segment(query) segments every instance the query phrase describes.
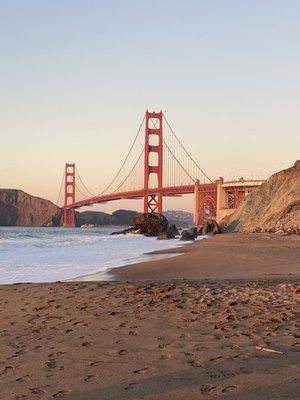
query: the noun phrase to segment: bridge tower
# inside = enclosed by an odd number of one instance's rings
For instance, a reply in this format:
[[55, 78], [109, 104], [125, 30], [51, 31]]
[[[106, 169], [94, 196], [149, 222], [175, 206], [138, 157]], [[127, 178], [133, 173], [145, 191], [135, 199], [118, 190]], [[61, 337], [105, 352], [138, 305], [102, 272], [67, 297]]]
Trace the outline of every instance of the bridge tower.
[[[159, 113], [146, 111], [145, 120], [145, 141], [144, 164], [144, 213], [150, 212], [151, 213], [162, 213], [162, 199], [163, 177], [163, 114], [161, 110]], [[151, 174], [156, 175], [158, 192], [156, 193], [149, 193]], [[151, 153], [157, 153], [157, 161], [156, 165], [151, 165]]]
[[66, 163], [65, 168], [65, 195], [64, 199], [63, 220], [63, 226], [66, 227], [75, 227], [75, 210], [73, 209], [68, 209], [67, 206], [69, 204], [75, 203], [75, 163], [70, 164]]

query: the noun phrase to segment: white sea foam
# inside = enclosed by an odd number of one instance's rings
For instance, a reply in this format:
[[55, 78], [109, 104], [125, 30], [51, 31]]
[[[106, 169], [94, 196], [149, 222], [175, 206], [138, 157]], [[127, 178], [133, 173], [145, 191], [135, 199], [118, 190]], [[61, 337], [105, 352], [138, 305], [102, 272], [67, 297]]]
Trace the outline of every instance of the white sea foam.
[[137, 235], [110, 236], [110, 232], [119, 228], [70, 229], [64, 228], [8, 228], [0, 227], [0, 284], [27, 282], [51, 282], [61, 280], [66, 280], [81, 276], [104, 272], [116, 267], [131, 263], [136, 259], [140, 260], [144, 253], [171, 248], [179, 245], [179, 241], [159, 241], [155, 239]]

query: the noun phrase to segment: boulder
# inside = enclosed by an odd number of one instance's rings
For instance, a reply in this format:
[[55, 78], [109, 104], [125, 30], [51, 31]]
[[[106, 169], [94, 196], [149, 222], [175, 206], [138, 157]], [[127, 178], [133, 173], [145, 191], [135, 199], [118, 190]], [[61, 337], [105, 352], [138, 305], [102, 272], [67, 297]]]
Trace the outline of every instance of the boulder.
[[197, 227], [198, 231], [198, 236], [201, 236], [202, 235], [203, 225], [200, 225]]
[[218, 224], [215, 220], [211, 219], [208, 219], [204, 224], [202, 230], [202, 235], [216, 234], [220, 233], [220, 229]]
[[167, 233], [169, 239], [175, 237], [172, 230], [172, 224], [170, 227], [170, 231], [168, 231], [169, 226], [167, 220], [164, 216], [160, 214], [145, 213], [137, 215], [133, 218], [131, 225], [133, 226], [122, 231], [112, 233], [112, 235], [125, 234], [130, 234], [128, 233], [137, 234], [141, 234], [147, 236], [157, 236], [163, 233]]
[[168, 227], [168, 222], [166, 218], [161, 214], [144, 213], [137, 216], [132, 219], [132, 226], [138, 230], [140, 231], [140, 233], [146, 236], [157, 236], [162, 233], [167, 231]]
[[184, 230], [182, 231], [180, 240], [183, 241], [192, 241], [196, 239], [198, 235], [198, 230], [196, 226], [195, 228], [187, 229], [189, 230]]
[[174, 237], [170, 237], [170, 236], [167, 231], [165, 232], [163, 232], [159, 234], [158, 233], [157, 240], [167, 240], [176, 238]]
[[168, 226], [167, 231], [169, 234], [174, 236], [174, 238], [177, 236], [181, 235], [180, 234], [175, 224], [172, 224]]
[[169, 225], [166, 231], [163, 232], [158, 234], [157, 239], [159, 240], [163, 240], [176, 239], [176, 236], [179, 236], [179, 233], [175, 224], [171, 224], [173, 225]]

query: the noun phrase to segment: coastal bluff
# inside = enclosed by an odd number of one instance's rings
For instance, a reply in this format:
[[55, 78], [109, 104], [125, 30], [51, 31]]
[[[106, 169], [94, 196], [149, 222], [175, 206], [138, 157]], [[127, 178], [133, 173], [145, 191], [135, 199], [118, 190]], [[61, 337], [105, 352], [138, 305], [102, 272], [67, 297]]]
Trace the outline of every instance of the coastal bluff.
[[243, 203], [239, 207], [232, 215], [222, 220], [227, 226], [229, 231], [236, 231], [248, 233], [255, 232], [265, 232], [300, 233], [300, 159], [292, 167], [285, 169], [274, 174], [258, 188], [247, 196]]
[[0, 189], [0, 226], [23, 226], [27, 227], [36, 226], [56, 226], [60, 223], [59, 218], [60, 208], [58, 207], [50, 201], [42, 198], [30, 195], [21, 190], [13, 189]]

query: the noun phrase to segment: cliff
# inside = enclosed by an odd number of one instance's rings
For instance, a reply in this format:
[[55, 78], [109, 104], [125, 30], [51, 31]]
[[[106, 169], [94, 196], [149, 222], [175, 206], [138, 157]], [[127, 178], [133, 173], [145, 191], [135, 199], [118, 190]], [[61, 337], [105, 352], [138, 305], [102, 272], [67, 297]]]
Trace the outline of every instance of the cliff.
[[231, 216], [223, 221], [227, 224], [230, 231], [253, 232], [272, 232], [281, 231], [289, 233], [300, 233], [300, 160], [297, 160], [293, 167], [278, 172], [273, 175], [257, 189], [247, 196], [243, 203], [240, 206]]
[[52, 225], [57, 226], [60, 222], [60, 209], [50, 201], [38, 197], [32, 196], [20, 190], [10, 189], [0, 189], [0, 226], [43, 226]]

